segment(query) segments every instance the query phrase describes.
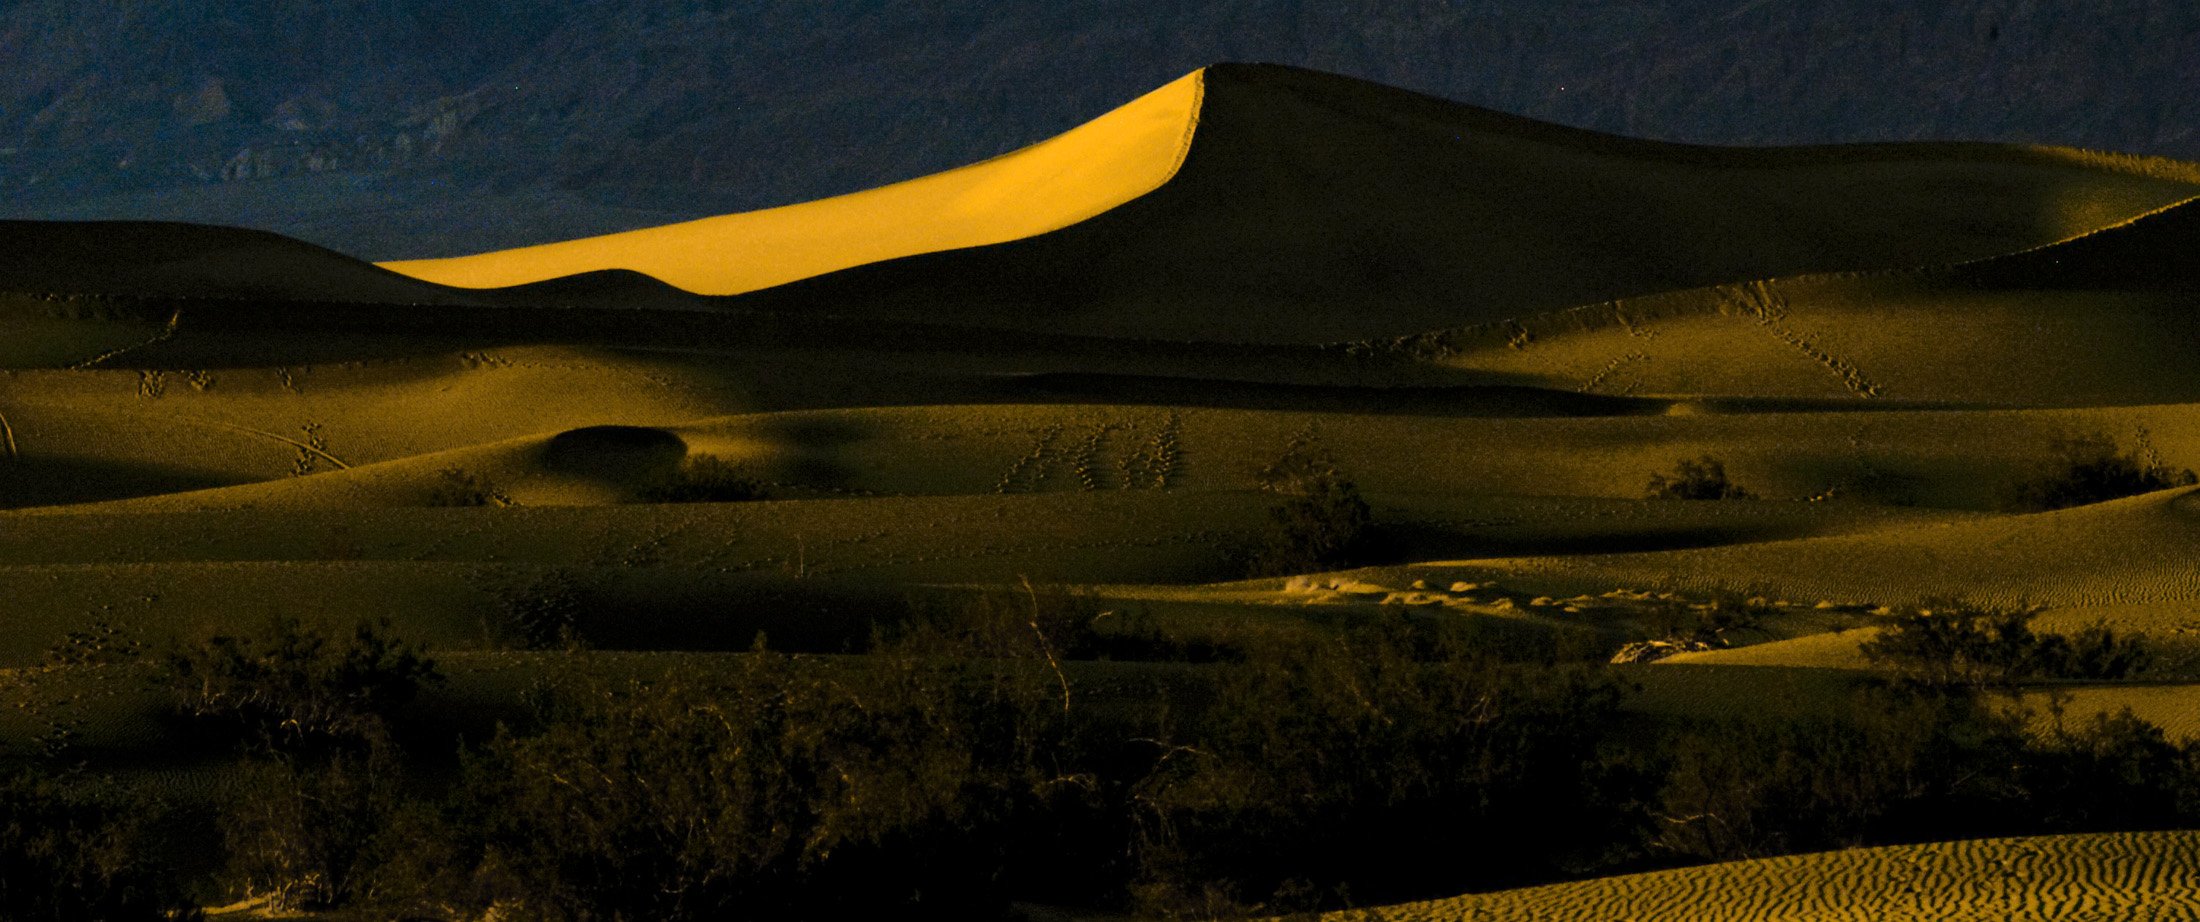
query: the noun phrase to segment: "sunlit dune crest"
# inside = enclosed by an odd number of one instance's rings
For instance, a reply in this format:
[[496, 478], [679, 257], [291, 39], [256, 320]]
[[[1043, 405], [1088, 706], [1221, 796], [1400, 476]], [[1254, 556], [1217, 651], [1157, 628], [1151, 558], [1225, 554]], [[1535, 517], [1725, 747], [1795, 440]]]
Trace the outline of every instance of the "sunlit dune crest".
[[569, 241], [461, 257], [387, 262], [382, 267], [435, 283], [474, 288], [511, 286], [599, 270], [631, 269], [700, 295], [738, 294], [864, 264], [918, 254], [994, 244], [1041, 234], [1078, 223], [1152, 191], [1175, 176], [1188, 150], [1199, 113], [1205, 72], [1202, 68], [1062, 135], [984, 162], [887, 186], [817, 201]]

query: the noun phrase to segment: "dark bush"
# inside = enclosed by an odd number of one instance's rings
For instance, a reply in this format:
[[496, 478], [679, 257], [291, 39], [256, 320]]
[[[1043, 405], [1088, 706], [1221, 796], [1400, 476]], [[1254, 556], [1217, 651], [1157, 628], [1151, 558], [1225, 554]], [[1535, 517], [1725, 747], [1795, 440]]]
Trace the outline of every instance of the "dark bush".
[[228, 885], [235, 890], [270, 897], [273, 908], [286, 911], [313, 911], [407, 896], [377, 885], [377, 873], [418, 843], [401, 833], [396, 819], [410, 806], [401, 790], [404, 774], [401, 763], [389, 746], [374, 743], [361, 748], [310, 755], [270, 754], [238, 765], [239, 782], [226, 798], [218, 820], [229, 855]]
[[1731, 719], [1681, 731], [1672, 744], [1658, 808], [1660, 823], [1653, 848], [1697, 860], [1724, 861], [1905, 839], [1909, 832], [1940, 839], [1953, 830], [1976, 829], [2012, 796], [2006, 777], [2024, 743], [2016, 721], [1991, 715], [1967, 697], [1920, 695], [1866, 688], [1831, 716]]
[[744, 474], [741, 466], [714, 455], [698, 454], [686, 457], [675, 471], [662, 480], [643, 489], [639, 497], [646, 502], [673, 503], [754, 501], [768, 498], [768, 492], [761, 482]]
[[[1335, 908], [1545, 882], [1632, 862], [1731, 859], [1821, 848], [1960, 837], [2163, 827], [2200, 822], [2200, 752], [2127, 715], [2046, 729], [1959, 686], [1869, 685], [1817, 715], [1630, 727], [1613, 673], [1543, 657], [1509, 662], [1479, 620], [1401, 612], [1245, 645], [1240, 662], [1200, 665], [1071, 663], [1107, 648], [1086, 598], [1034, 583], [882, 629], [867, 655], [798, 657], [762, 652], [659, 673], [586, 666], [546, 685], [533, 720], [464, 755], [453, 798], [431, 810], [409, 789], [385, 733], [326, 734], [340, 743], [261, 749], [221, 817], [236, 887], [274, 896], [285, 909], [336, 906], [554, 920], [1000, 916], [1017, 899], [1199, 917]], [[2118, 642], [2055, 645], [1982, 621], [1988, 649], [2007, 640], [2021, 663], [2116, 661]], [[1131, 675], [1154, 681], [1148, 696], [1122, 691]]]
[[839, 918], [858, 912], [998, 913], [1003, 906], [995, 875], [1007, 860], [999, 831], [1048, 789], [1082, 783], [1049, 767], [1038, 756], [1063, 719], [1058, 691], [1043, 665], [974, 676], [958, 666], [887, 656], [845, 669], [831, 661], [758, 653], [745, 657], [731, 676], [676, 673], [652, 680], [591, 683], [555, 698], [538, 733], [503, 732], [467, 764], [465, 786], [476, 831], [475, 873], [498, 878], [545, 919]]
[[1700, 602], [1686, 599], [1661, 599], [1645, 604], [1642, 625], [1649, 639], [1684, 644], [1700, 644], [1722, 646], [1730, 642], [1731, 635], [1756, 631], [1774, 610], [1764, 598], [1728, 593], [1716, 593]]
[[1901, 613], [1861, 648], [1868, 660], [1889, 667], [1905, 679], [1935, 685], [2006, 685], [2030, 679], [2116, 680], [2131, 677], [2151, 663], [2151, 651], [2143, 636], [2120, 637], [2103, 623], [2090, 626], [2074, 636], [2035, 633], [2029, 626], [2037, 611], [1980, 608], [1940, 602]]
[[1090, 596], [1059, 584], [1026, 583], [1020, 586], [992, 586], [969, 594], [915, 600], [906, 619], [878, 627], [871, 649], [913, 655], [1027, 659], [1200, 662], [1239, 658], [1243, 654], [1233, 643], [1210, 636], [1171, 636], [1143, 608], [1100, 609]]
[[556, 569], [537, 574], [523, 582], [515, 579], [494, 589], [494, 605], [483, 617], [484, 638], [492, 645], [527, 650], [569, 650], [582, 648], [589, 645], [580, 623], [586, 593], [579, 579], [571, 571]]
[[280, 752], [360, 744], [386, 736], [389, 718], [416, 695], [422, 685], [443, 681], [434, 662], [421, 648], [391, 636], [387, 620], [359, 622], [348, 631], [333, 633], [290, 616], [272, 619], [259, 633], [244, 635], [217, 634], [194, 644], [178, 646], [167, 653], [163, 682], [176, 696], [176, 708], [197, 722], [228, 727], [251, 751]]
[[2173, 828], [2200, 823], [2200, 745], [2170, 743], [2160, 728], [2123, 713], [2095, 716], [2071, 728], [2057, 707], [2044, 729], [2029, 711], [1996, 706], [1976, 694], [1889, 685], [1861, 687], [1838, 708], [1804, 719], [1741, 718], [1681, 730], [1670, 748], [1654, 846], [1691, 859], [1728, 860], [1851, 846], [1983, 837]]
[[1636, 835], [1628, 806], [1635, 793], [1601, 750], [1617, 712], [1621, 691], [1605, 673], [1577, 667], [1498, 664], [1449, 621], [1417, 622], [1393, 615], [1329, 640], [1263, 650], [1225, 671], [1209, 708], [1138, 786], [1133, 800], [1141, 868], [1133, 890], [1147, 912], [1200, 916], [1226, 911], [1260, 914], [1386, 902], [1556, 877], [1569, 867], [1596, 863]]
[[428, 497], [427, 504], [433, 507], [479, 507], [493, 505], [510, 505], [510, 501], [485, 477], [460, 468], [447, 468], [439, 471]]
[[200, 913], [176, 885], [176, 872], [159, 857], [163, 851], [155, 829], [161, 809], [109, 782], [77, 774], [58, 776], [30, 769], [0, 772], [0, 919], [57, 922], [198, 919]]
[[2058, 831], [2187, 828], [2200, 818], [2200, 745], [2170, 743], [2161, 727], [2136, 718], [2128, 708], [2112, 714], [2096, 713], [2074, 728], [2068, 727], [2058, 700], [2050, 727], [2035, 736], [2020, 779], [2033, 812], [2046, 829]]
[[1255, 577], [1287, 575], [1356, 566], [1367, 561], [1375, 547], [1373, 515], [1355, 484], [1339, 470], [1333, 458], [1313, 443], [1309, 435], [1296, 439], [1281, 458], [1256, 476], [1263, 489], [1281, 496], [1281, 501], [1269, 509], [1269, 524], [1250, 556], [1248, 574]]
[[1652, 475], [1645, 489], [1647, 498], [1660, 499], [1705, 500], [1740, 499], [1750, 498], [1751, 494], [1730, 481], [1722, 461], [1707, 455], [1695, 460], [1681, 460], [1671, 474], [1657, 473]]
[[1095, 659], [1106, 644], [1099, 623], [1102, 614], [1087, 597], [1059, 584], [1026, 583], [1019, 586], [988, 587], [970, 594], [928, 599], [912, 604], [908, 619], [882, 627], [873, 639], [873, 650], [924, 656], [967, 656], [1016, 659]]
[[385, 898], [373, 885], [372, 869], [406, 846], [389, 833], [393, 817], [404, 808], [402, 761], [395, 747], [392, 720], [423, 686], [443, 680], [433, 661], [418, 647], [392, 637], [387, 621], [360, 622], [347, 631], [333, 631], [292, 618], [277, 618], [252, 635], [218, 635], [168, 651], [163, 678], [181, 713], [197, 724], [219, 728], [239, 745], [241, 784], [222, 802], [217, 820], [229, 852], [228, 890], [271, 896], [278, 909], [314, 910]]
[[2002, 509], [2017, 512], [2035, 512], [2073, 507], [2156, 491], [2200, 482], [2192, 470], [2174, 470], [2143, 458], [2141, 452], [2120, 453], [2116, 441], [2105, 434], [2097, 433], [2054, 440], [2049, 458], [2041, 463], [2033, 474], [2004, 486], [2001, 498]]

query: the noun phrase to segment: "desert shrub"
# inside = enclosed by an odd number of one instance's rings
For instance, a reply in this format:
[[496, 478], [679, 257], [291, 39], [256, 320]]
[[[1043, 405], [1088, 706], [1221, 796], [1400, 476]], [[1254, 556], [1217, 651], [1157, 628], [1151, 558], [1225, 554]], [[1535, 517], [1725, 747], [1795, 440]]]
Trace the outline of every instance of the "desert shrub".
[[2139, 451], [2121, 453], [2115, 440], [2105, 434], [2095, 433], [2053, 440], [2049, 457], [2030, 475], [2007, 484], [2002, 490], [2001, 505], [2006, 511], [2033, 512], [2075, 507], [2200, 482], [2192, 470], [2174, 470], [2145, 459]]
[[1774, 610], [1765, 598], [1722, 592], [1713, 594], [1699, 602], [1685, 599], [1659, 600], [1645, 605], [1642, 619], [1644, 628], [1650, 639], [1690, 644], [1725, 645], [1732, 635], [1757, 630]]
[[570, 571], [559, 569], [540, 573], [523, 581], [515, 580], [495, 588], [493, 606], [482, 616], [485, 639], [493, 645], [528, 650], [571, 650], [588, 646], [588, 640], [581, 628], [585, 591], [579, 579]]
[[1698, 860], [1725, 861], [1904, 839], [1904, 830], [1919, 830], [1929, 837], [1942, 830], [1976, 828], [2011, 796], [2005, 778], [2023, 743], [2015, 721], [1990, 714], [1966, 697], [1915, 695], [1882, 689], [1863, 689], [1837, 715], [1729, 719], [1682, 731], [1672, 742], [1657, 810], [1660, 821], [1652, 848]]
[[1590, 863], [1633, 834], [1625, 807], [1630, 787], [1609, 768], [1599, 745], [1616, 714], [1620, 690], [1604, 673], [1579, 667], [1499, 664], [1443, 622], [1416, 622], [1395, 615], [1328, 640], [1262, 650], [1242, 664], [1225, 667], [1206, 713], [1139, 783], [1133, 801], [1140, 869], [1132, 889], [1145, 912], [1184, 916], [1298, 911], [1341, 902], [1378, 903], [1548, 877], [1577, 861]]
[[163, 850], [155, 830], [161, 809], [112, 783], [76, 774], [61, 776], [26, 768], [0, 774], [0, 919], [63, 922], [78, 920], [163, 920], [199, 918], [199, 912], [176, 885], [177, 873], [159, 857]]
[[1867, 684], [1838, 709], [1799, 719], [1742, 718], [1682, 729], [1668, 747], [1654, 848], [1693, 860], [1728, 860], [1851, 846], [1978, 837], [2189, 827], [2200, 820], [2200, 743], [2171, 743], [2160, 728], [2122, 711], [2067, 725], [2058, 705], [2052, 722], [2043, 729], [2029, 711], [1992, 706], [1978, 694]]
[[1237, 658], [1242, 653], [1233, 646], [1210, 637], [1174, 637], [1163, 631], [1143, 608], [1101, 609], [1089, 596], [1063, 585], [1026, 582], [1020, 585], [992, 586], [969, 594], [913, 600], [906, 618], [876, 628], [870, 649], [912, 655], [1025, 659], [1202, 662]]
[[360, 744], [386, 735], [390, 716], [412, 700], [422, 686], [443, 681], [435, 663], [420, 647], [393, 637], [387, 620], [359, 622], [348, 631], [335, 632], [288, 616], [270, 620], [257, 634], [216, 634], [196, 643], [178, 645], [168, 652], [161, 682], [174, 693], [177, 711], [202, 724], [228, 728], [252, 751], [285, 751]]
[[1354, 483], [1341, 472], [1333, 458], [1306, 436], [1295, 439], [1282, 457], [1256, 475], [1263, 490], [1281, 496], [1281, 500], [1269, 509], [1269, 523], [1249, 557], [1248, 574], [1254, 576], [1276, 576], [1341, 568], [1363, 563], [1375, 549], [1373, 514]]
[[1713, 500], [1750, 498], [1751, 494], [1729, 480], [1723, 462], [1706, 454], [1695, 460], [1680, 460], [1672, 473], [1653, 473], [1645, 487], [1646, 497], [1656, 499]]
[[2126, 830], [2188, 827], [2200, 819], [2200, 745], [2171, 743], [2161, 727], [2136, 718], [2127, 708], [2115, 713], [2096, 713], [2074, 727], [2067, 725], [2060, 701], [2053, 704], [2053, 720], [2046, 729], [2034, 735], [2020, 777], [2031, 813], [2045, 829], [2055, 831]]
[[149, 650], [148, 646], [126, 629], [104, 619], [95, 619], [91, 624], [83, 628], [68, 631], [44, 653], [42, 665], [51, 668], [112, 665], [136, 662]]
[[286, 911], [312, 911], [384, 900], [400, 895], [378, 885], [378, 872], [416, 844], [415, 838], [403, 834], [397, 818], [412, 806], [401, 790], [404, 774], [401, 762], [390, 745], [376, 743], [349, 749], [306, 755], [273, 752], [237, 765], [237, 783], [224, 800], [217, 819], [228, 854], [227, 884], [232, 890], [270, 898], [272, 907]]
[[873, 638], [872, 649], [924, 656], [962, 656], [1061, 660], [1097, 658], [1106, 643], [1098, 623], [1102, 614], [1087, 597], [1059, 584], [1025, 583], [1020, 585], [988, 587], [970, 594], [912, 602], [907, 619], [879, 627]]
[[428, 496], [427, 505], [434, 507], [476, 507], [510, 504], [500, 491], [484, 476], [456, 467], [440, 470]]
[[766, 499], [768, 494], [761, 482], [745, 475], [739, 465], [710, 454], [697, 454], [686, 457], [678, 467], [663, 479], [644, 488], [640, 494], [642, 501], [665, 503], [716, 502], [739, 502]]
[[2151, 650], [2143, 636], [2119, 636], [2104, 624], [2095, 624], [2072, 636], [2036, 633], [2029, 627], [2037, 611], [1982, 608], [1943, 603], [1931, 604], [1902, 613], [1861, 648], [1868, 660], [1889, 667], [1908, 680], [1936, 685], [2005, 685], [2029, 679], [2067, 679], [2112, 680], [2126, 678], [2144, 669], [2152, 660]]
[[841, 668], [831, 661], [758, 653], [745, 657], [731, 676], [675, 673], [652, 680], [596, 681], [554, 696], [536, 732], [503, 732], [467, 763], [464, 782], [474, 836], [473, 866], [544, 919], [840, 918], [858, 911], [989, 912], [1001, 908], [993, 877], [1006, 861], [1000, 829], [1023, 805], [1079, 779], [1058, 776], [1035, 755], [1062, 718], [1051, 676], [1021, 667], [974, 678], [956, 666], [888, 656]]
[[175, 694], [177, 711], [198, 725], [215, 727], [239, 744], [241, 785], [222, 803], [217, 819], [229, 853], [228, 888], [271, 897], [279, 908], [311, 911], [377, 897], [368, 869], [397, 847], [387, 829], [403, 803], [397, 789], [404, 779], [391, 725], [398, 710], [412, 701], [422, 686], [442, 681], [434, 662], [419, 647], [391, 636], [387, 621], [360, 622], [347, 631], [334, 631], [293, 618], [276, 618], [254, 634], [216, 635], [168, 651], [161, 682]]

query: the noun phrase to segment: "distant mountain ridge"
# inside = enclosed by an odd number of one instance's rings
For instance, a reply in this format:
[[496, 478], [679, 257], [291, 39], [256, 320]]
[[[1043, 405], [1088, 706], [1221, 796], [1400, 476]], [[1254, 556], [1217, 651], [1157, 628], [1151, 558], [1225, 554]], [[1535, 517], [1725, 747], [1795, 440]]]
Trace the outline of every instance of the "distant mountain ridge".
[[1436, 2], [1380, 5], [1243, 0], [1186, 7], [1152, 0], [975, 6], [876, 3], [475, 0], [270, 4], [225, 0], [12, 0], [0, 11], [0, 217], [185, 219], [274, 230], [370, 259], [414, 257], [526, 244], [807, 200], [947, 169], [1063, 131], [1182, 73], [1215, 60], [1271, 60], [1347, 74], [1555, 122], [1638, 136], [1727, 144], [1942, 139], [2022, 141], [2200, 158], [2200, 103], [2187, 92], [2200, 51], [2200, 8], [2162, 4], [2022, 5], [1966, 0], [1924, 8], [1891, 0], [1645, 4], [1612, 0], [1509, 0], [1467, 8]]

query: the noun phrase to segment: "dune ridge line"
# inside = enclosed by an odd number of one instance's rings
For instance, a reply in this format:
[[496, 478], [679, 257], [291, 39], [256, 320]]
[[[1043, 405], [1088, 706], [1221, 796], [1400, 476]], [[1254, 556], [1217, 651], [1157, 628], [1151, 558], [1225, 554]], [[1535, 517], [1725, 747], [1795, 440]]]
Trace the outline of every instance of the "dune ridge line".
[[1058, 136], [978, 163], [885, 186], [821, 200], [593, 237], [458, 257], [379, 263], [380, 267], [429, 282], [463, 288], [505, 287], [606, 270], [633, 270], [695, 294], [732, 296], [855, 266], [919, 254], [997, 244], [1047, 233], [1085, 220], [1153, 192], [1174, 178], [1189, 154], [1204, 101], [1204, 67]]

